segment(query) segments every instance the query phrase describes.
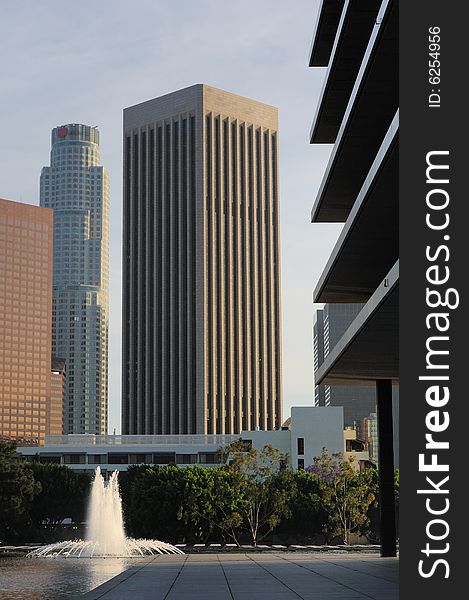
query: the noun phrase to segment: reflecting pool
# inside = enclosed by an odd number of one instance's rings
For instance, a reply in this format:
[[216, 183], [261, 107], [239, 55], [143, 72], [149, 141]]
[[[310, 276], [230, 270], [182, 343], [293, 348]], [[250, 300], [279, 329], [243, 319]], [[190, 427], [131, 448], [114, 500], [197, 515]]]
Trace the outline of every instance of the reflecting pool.
[[0, 600], [72, 600], [76, 599], [120, 573], [129, 566], [148, 562], [148, 559], [95, 558], [86, 559], [20, 558], [0, 557]]

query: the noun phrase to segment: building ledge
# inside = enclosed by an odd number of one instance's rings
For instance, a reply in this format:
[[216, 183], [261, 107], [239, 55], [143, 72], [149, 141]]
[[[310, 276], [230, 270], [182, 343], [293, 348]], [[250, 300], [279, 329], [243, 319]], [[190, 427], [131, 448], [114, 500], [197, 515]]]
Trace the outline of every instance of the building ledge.
[[332, 153], [311, 213], [311, 222], [345, 222], [354, 202], [398, 107], [398, 72], [397, 31], [398, 27], [397, 2], [393, 0], [383, 0], [376, 24], [370, 39], [342, 121]]
[[355, 202], [348, 218], [315, 289], [313, 297], [315, 302], [326, 303], [365, 303], [371, 296], [384, 275], [388, 272], [398, 257], [398, 150], [399, 113], [397, 111]]
[[379, 379], [391, 379], [397, 381], [399, 377], [398, 332], [398, 309], [399, 273], [399, 262], [397, 261], [371, 297], [318, 369], [315, 374], [315, 384], [336, 385], [370, 385]]
[[371, 34], [375, 24], [381, 0], [346, 0], [342, 12], [336, 33], [325, 79], [313, 124], [311, 130], [310, 143], [334, 143], [358, 72]]
[[319, 10], [309, 55], [309, 66], [313, 67], [322, 66], [327, 66], [331, 53], [334, 42], [336, 32], [344, 4], [344, 0], [322, 0]]

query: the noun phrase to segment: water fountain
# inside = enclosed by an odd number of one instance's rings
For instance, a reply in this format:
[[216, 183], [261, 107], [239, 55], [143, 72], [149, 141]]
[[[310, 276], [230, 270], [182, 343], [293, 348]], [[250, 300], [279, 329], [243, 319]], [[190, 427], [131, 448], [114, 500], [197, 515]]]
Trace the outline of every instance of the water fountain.
[[29, 557], [72, 557], [76, 558], [85, 557], [139, 557], [154, 554], [184, 554], [181, 550], [170, 544], [151, 539], [135, 539], [126, 537], [124, 527], [121, 500], [118, 483], [118, 471], [113, 472], [106, 486], [99, 465], [96, 469], [91, 491], [88, 509], [88, 529], [86, 540], [78, 540], [55, 543], [36, 549], [28, 554]]

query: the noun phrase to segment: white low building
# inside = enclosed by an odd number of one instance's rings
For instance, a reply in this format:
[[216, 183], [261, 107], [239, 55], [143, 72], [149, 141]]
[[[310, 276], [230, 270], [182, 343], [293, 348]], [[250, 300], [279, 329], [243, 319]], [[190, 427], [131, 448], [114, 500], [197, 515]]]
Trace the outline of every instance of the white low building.
[[327, 449], [330, 454], [344, 451], [344, 434], [343, 407], [304, 407], [292, 407], [288, 428], [275, 431], [256, 431], [242, 432], [241, 437], [252, 441], [254, 447], [261, 448], [266, 444], [270, 444], [289, 456], [289, 462], [294, 469], [305, 468], [312, 464], [314, 457], [321, 455], [323, 448]]
[[198, 464], [202, 466], [214, 466], [220, 463], [220, 449], [239, 439], [251, 442], [253, 447], [260, 448], [269, 443], [287, 456], [289, 464], [296, 469], [311, 465], [315, 456], [319, 456], [325, 447], [331, 453], [344, 452], [344, 438], [343, 409], [339, 407], [292, 407], [290, 425], [274, 431], [244, 431], [238, 435], [152, 435], [148, 436], [130, 435], [80, 435], [46, 436], [44, 446], [36, 447], [19, 447], [17, 451], [19, 456], [26, 458], [35, 458], [42, 462], [53, 462], [66, 465], [76, 470], [93, 471], [99, 465], [102, 471], [127, 470], [129, 465], [142, 464], [160, 465], [173, 464], [184, 466]]

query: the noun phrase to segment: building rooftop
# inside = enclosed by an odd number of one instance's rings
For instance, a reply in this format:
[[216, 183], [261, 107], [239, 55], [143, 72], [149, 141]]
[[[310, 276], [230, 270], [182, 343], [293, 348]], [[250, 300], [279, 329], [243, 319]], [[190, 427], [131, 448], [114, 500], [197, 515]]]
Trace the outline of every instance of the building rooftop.
[[65, 359], [52, 356], [51, 365], [51, 371], [53, 371], [61, 373], [61, 374], [65, 372], [66, 368], [66, 361]]
[[237, 120], [259, 124], [272, 129], [278, 130], [278, 109], [271, 105], [237, 94], [230, 92], [205, 84], [199, 83], [133, 105], [124, 109], [124, 129], [129, 129], [133, 127], [141, 127], [146, 120], [150, 123], [168, 118], [174, 115], [194, 111], [194, 109], [203, 107], [204, 111], [209, 112], [221, 113], [226, 116], [232, 116]]

